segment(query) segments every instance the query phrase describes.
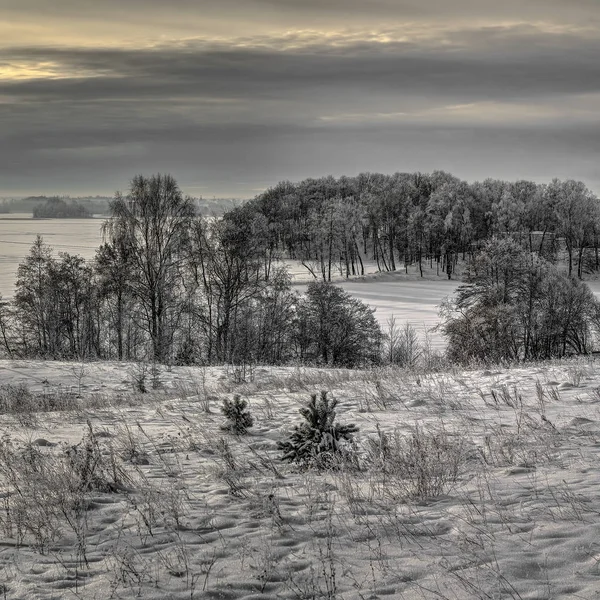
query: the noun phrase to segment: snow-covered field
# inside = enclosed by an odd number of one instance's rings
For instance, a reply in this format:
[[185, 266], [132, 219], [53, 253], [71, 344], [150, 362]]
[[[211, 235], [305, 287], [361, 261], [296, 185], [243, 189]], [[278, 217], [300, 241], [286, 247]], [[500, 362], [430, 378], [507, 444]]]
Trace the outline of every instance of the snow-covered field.
[[[0, 405], [15, 411], [36, 401], [65, 412], [15, 412], [0, 414], [0, 597], [15, 599], [87, 598], [264, 599], [271, 598], [534, 599], [598, 598], [600, 594], [600, 362], [570, 362], [521, 367], [419, 374], [396, 370], [361, 372], [261, 367], [243, 384], [233, 368], [160, 368], [160, 390], [135, 395], [132, 382], [153, 377], [134, 365], [0, 361], [2, 385], [26, 384], [36, 397], [3, 388]], [[306, 472], [281, 461], [277, 445], [301, 419], [298, 410], [313, 393], [325, 388], [339, 401], [338, 420], [361, 428], [355, 438], [358, 464], [327, 473]], [[221, 430], [220, 402], [236, 392], [247, 398], [256, 423], [247, 436], [238, 438]], [[83, 491], [72, 486], [82, 472], [91, 474]]]

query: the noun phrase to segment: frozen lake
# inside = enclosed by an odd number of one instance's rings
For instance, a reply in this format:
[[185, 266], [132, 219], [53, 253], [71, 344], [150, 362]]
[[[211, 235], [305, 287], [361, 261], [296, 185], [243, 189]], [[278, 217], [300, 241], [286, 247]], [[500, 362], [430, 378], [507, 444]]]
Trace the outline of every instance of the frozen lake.
[[440, 333], [431, 331], [439, 322], [439, 306], [445, 298], [452, 295], [458, 286], [459, 282], [442, 279], [434, 281], [408, 281], [400, 279], [395, 281], [359, 280], [340, 282], [341, 286], [350, 294], [376, 309], [375, 315], [384, 331], [388, 328], [388, 321], [391, 317], [395, 318], [397, 326], [402, 327], [407, 321], [423, 336], [425, 331], [429, 332], [430, 340], [433, 347], [440, 349], [444, 346], [444, 340]]
[[[397, 327], [403, 327], [408, 321], [422, 339], [427, 331], [433, 348], [442, 349], [446, 343], [440, 333], [431, 330], [439, 323], [439, 308], [444, 299], [454, 293], [460, 282], [441, 277], [437, 279], [406, 279], [401, 274], [383, 273], [364, 278], [334, 281], [351, 295], [376, 309], [375, 315], [383, 331], [387, 332], [389, 320], [394, 316]], [[300, 291], [304, 291], [305, 284], [295, 286]]]
[[11, 297], [14, 292], [14, 288], [18, 266], [27, 255], [37, 235], [41, 235], [46, 243], [53, 248], [56, 254], [61, 251], [80, 255], [87, 259], [93, 258], [97, 247], [102, 243], [101, 229], [104, 219], [33, 219], [27, 214], [7, 214], [0, 216], [0, 292], [4, 298]]

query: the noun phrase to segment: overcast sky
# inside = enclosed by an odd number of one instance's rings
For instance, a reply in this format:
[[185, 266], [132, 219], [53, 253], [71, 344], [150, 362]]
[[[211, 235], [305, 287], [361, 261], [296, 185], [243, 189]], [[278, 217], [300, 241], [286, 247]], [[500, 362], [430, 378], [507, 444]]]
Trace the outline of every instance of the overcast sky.
[[446, 170], [469, 181], [487, 178], [549, 180], [554, 177], [580, 179], [600, 194], [600, 0], [170, 0], [0, 0], [0, 196], [39, 194], [111, 194], [126, 189], [133, 175], [171, 172], [184, 192], [196, 196], [249, 198], [281, 180], [376, 171], [382, 172]]

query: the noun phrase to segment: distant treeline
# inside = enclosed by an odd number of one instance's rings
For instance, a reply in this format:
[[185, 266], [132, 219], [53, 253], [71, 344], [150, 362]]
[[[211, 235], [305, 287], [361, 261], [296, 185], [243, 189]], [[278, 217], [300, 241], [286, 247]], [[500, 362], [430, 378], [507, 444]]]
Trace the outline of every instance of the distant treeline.
[[[79, 197], [57, 196], [31, 196], [24, 198], [3, 199], [0, 203], [0, 214], [15, 213], [29, 213], [38, 218], [59, 218], [80, 217], [77, 211], [69, 209], [66, 217], [56, 215], [61, 212], [55, 204], [57, 199], [69, 206], [76, 205], [80, 206], [88, 214], [82, 216], [101, 215], [110, 215], [110, 204], [113, 198], [101, 196], [85, 196]], [[221, 216], [226, 212], [243, 204], [248, 200], [228, 198], [191, 198], [198, 214]]]
[[52, 197], [47, 199], [45, 203], [37, 206], [33, 210], [33, 218], [88, 218], [92, 216], [88, 210], [84, 206], [73, 200], [68, 202], [58, 197]]
[[336, 273], [347, 276], [363, 273], [363, 257], [375, 260], [380, 270], [393, 271], [417, 264], [420, 268], [426, 260], [450, 276], [459, 257], [470, 256], [495, 234], [514, 237], [531, 249], [552, 260], [562, 243], [568, 254], [569, 275], [575, 266], [580, 277], [586, 268], [597, 270], [600, 266], [598, 249], [600, 242], [600, 203], [582, 182], [570, 180], [539, 184], [529, 181], [511, 182], [491, 179], [470, 184], [442, 171], [430, 173], [398, 173], [391, 175], [364, 173], [354, 177], [307, 179], [298, 183], [283, 181], [240, 208], [246, 219], [264, 219], [271, 249], [301, 261], [316, 275], [328, 281]]
[[23, 198], [15, 198], [3, 201], [0, 207], [0, 212], [5, 213], [29, 213], [40, 218], [52, 218], [52, 214], [44, 215], [38, 211], [46, 212], [50, 211], [48, 207], [58, 200], [68, 205], [76, 204], [82, 207], [88, 215], [100, 214], [109, 215], [109, 203], [111, 198], [99, 196], [80, 197], [54, 196], [42, 196], [31, 196]]

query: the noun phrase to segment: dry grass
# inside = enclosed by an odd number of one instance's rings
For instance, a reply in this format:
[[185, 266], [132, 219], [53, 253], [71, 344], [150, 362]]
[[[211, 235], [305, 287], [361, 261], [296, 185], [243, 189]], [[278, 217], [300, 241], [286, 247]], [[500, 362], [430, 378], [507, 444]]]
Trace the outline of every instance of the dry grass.
[[[39, 403], [38, 390], [4, 387], [0, 458], [2, 551], [0, 565], [6, 598], [72, 596], [79, 598], [304, 598], [357, 599], [393, 597], [411, 599], [592, 598], [600, 577], [600, 561], [594, 526], [600, 506], [596, 496], [599, 380], [592, 365], [548, 365], [532, 369], [421, 373], [408, 370], [342, 371], [303, 370], [256, 372], [254, 381], [232, 387], [227, 374], [219, 370], [161, 372], [161, 390], [139, 394], [103, 391], [106, 401], [96, 402], [84, 386], [94, 378], [93, 366], [87, 367], [74, 408], [65, 401], [59, 412]], [[310, 393], [326, 386], [337, 399], [340, 422], [355, 422], [360, 428], [346, 458], [330, 470], [308, 470], [283, 462], [277, 446], [299, 421], [298, 409]], [[243, 438], [222, 429], [223, 418], [217, 411], [226, 390], [244, 394], [256, 423]], [[32, 415], [29, 423], [15, 421], [15, 415]], [[127, 376], [114, 369], [115, 380], [127, 382]]]

